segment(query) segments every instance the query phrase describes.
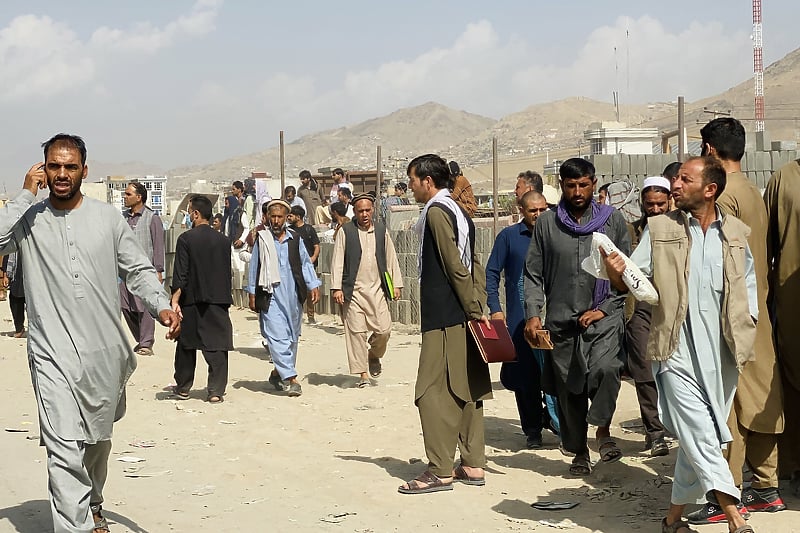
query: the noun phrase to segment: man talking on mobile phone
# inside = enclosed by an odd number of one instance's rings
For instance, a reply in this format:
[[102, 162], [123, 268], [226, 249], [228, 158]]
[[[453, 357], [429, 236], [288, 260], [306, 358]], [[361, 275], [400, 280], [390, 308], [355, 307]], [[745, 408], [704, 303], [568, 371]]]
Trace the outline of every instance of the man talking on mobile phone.
[[[113, 206], [83, 196], [80, 185], [88, 173], [85, 142], [75, 135], [57, 134], [43, 144], [45, 161], [34, 164], [25, 176], [23, 189], [0, 210], [0, 254], [17, 251], [21, 259], [29, 318], [28, 354], [39, 418], [41, 443], [47, 450], [48, 487], [55, 532], [105, 532], [110, 530], [101, 512], [113, 424], [125, 414], [125, 384], [136, 367], [136, 358], [129, 345], [120, 318], [117, 279], [122, 277], [131, 293], [140, 298], [149, 312], [168, 328], [167, 339], [174, 339], [180, 334], [180, 321], [160, 283], [155, 270], [123, 218]], [[37, 203], [36, 192], [49, 187], [49, 197]]]

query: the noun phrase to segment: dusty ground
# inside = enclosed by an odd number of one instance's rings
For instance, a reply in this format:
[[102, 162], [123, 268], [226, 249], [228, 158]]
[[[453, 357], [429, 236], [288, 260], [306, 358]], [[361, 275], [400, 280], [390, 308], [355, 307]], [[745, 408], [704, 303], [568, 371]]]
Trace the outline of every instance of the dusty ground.
[[[160, 327], [154, 357], [140, 357], [139, 367], [128, 386], [128, 415], [116, 426], [104, 507], [114, 532], [276, 531], [280, 530], [349, 532], [430, 531], [536, 531], [602, 532], [657, 531], [668, 501], [674, 454], [654, 460], [641, 452], [643, 440], [633, 386], [624, 383], [612, 431], [627, 456], [617, 464], [600, 466], [586, 479], [574, 479], [567, 474], [568, 461], [556, 450], [556, 438], [546, 433], [544, 451], [525, 450], [512, 395], [497, 382], [498, 368], [493, 368], [495, 399], [486, 403], [487, 485], [482, 488], [458, 485], [450, 492], [411, 496], [397, 494], [396, 487], [423, 470], [425, 461], [418, 418], [412, 399], [420, 337], [410, 329], [393, 333], [381, 378], [370, 389], [351, 388], [357, 379], [348, 375], [341, 328], [332, 316], [323, 316], [318, 326], [304, 326], [298, 364], [304, 395], [294, 400], [276, 392], [265, 382], [270, 368], [261, 345], [253, 313], [233, 311], [236, 351], [230, 354], [229, 388], [224, 405], [204, 403], [205, 363], [200, 361], [191, 401], [170, 401], [164, 389], [171, 383], [173, 345], [163, 339]], [[52, 530], [46, 487], [45, 452], [38, 446], [36, 413], [25, 354], [25, 341], [2, 335], [0, 345], [0, 431], [0, 531], [42, 532]], [[759, 532], [800, 532], [800, 513], [791, 510], [775, 514], [755, 514], [750, 522]], [[578, 508], [567, 511], [537, 511], [529, 505], [540, 500], [579, 502]], [[0, 331], [12, 330], [7, 304], [0, 304]], [[723, 525], [698, 527], [701, 533], [725, 532]], [[800, 508], [800, 499], [786, 498], [791, 509]]]

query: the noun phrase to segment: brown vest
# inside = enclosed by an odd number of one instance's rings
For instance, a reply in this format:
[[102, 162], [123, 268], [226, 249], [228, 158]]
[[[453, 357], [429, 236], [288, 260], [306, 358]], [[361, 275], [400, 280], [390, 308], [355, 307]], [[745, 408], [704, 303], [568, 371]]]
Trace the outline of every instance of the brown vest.
[[[687, 215], [679, 209], [663, 215], [649, 218], [648, 223], [651, 238], [653, 283], [659, 294], [659, 304], [653, 306], [652, 325], [648, 341], [647, 355], [649, 359], [660, 361], [668, 360], [677, 348], [681, 328], [686, 318], [688, 302], [689, 255], [691, 244]], [[724, 283], [721, 316], [723, 336], [740, 369], [745, 362], [755, 360], [754, 348], [756, 327], [750, 315], [747, 286], [745, 279], [745, 252], [750, 229], [734, 216], [722, 215], [721, 230], [723, 242], [723, 277]]]

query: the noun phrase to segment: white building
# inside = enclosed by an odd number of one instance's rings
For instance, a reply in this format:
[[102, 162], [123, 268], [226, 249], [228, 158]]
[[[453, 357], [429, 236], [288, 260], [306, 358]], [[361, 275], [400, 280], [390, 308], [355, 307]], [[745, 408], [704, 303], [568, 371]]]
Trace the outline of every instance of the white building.
[[589, 125], [589, 129], [584, 131], [584, 138], [590, 142], [590, 154], [594, 155], [623, 153], [628, 154], [653, 154], [653, 142], [661, 139], [657, 128], [627, 128], [624, 123], [614, 122], [598, 122]]
[[114, 176], [107, 176], [105, 180], [107, 196], [107, 202], [113, 205], [118, 206], [121, 211], [125, 209], [124, 198], [124, 192], [130, 182], [139, 182], [143, 184], [148, 191], [146, 205], [151, 208], [154, 212], [163, 217], [167, 210], [166, 195], [167, 176], [155, 176], [149, 175], [142, 177]]

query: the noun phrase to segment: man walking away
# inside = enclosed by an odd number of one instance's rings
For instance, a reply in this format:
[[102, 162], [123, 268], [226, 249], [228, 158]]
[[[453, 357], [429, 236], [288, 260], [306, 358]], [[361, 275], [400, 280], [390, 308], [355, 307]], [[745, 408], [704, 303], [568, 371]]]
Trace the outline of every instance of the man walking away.
[[191, 199], [190, 210], [192, 229], [180, 235], [177, 240], [172, 282], [172, 307], [183, 316], [183, 332], [178, 341], [175, 352], [175, 396], [179, 399], [188, 399], [194, 379], [196, 364], [196, 350], [201, 350], [209, 368], [207, 390], [207, 400], [211, 403], [221, 403], [224, 398], [228, 374], [228, 352], [233, 349], [232, 326], [229, 315], [229, 308], [232, 303], [230, 281], [231, 268], [228, 241], [223, 235], [211, 228], [209, 221], [212, 216], [212, 203], [204, 196], [196, 196]]

